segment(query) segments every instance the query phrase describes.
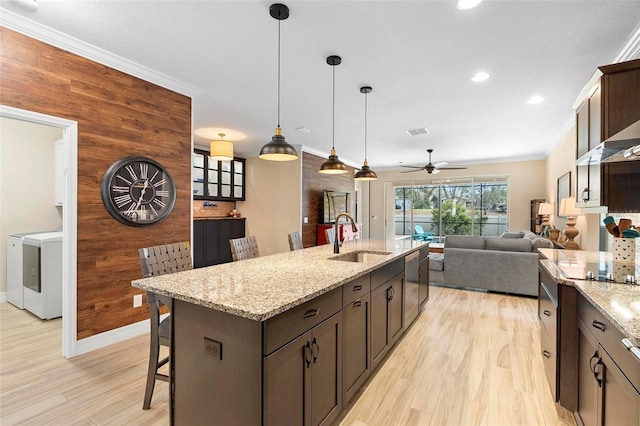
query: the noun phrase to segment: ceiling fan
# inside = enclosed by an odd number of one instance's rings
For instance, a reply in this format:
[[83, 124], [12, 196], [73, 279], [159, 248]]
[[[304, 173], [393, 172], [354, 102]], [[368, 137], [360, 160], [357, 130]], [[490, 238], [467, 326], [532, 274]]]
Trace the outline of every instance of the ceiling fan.
[[440, 162], [433, 164], [431, 159], [431, 155], [434, 149], [426, 149], [429, 154], [429, 161], [427, 165], [421, 166], [409, 166], [401, 165], [401, 167], [411, 168], [415, 170], [404, 171], [400, 173], [406, 173], [424, 170], [429, 174], [436, 174], [440, 172], [440, 170], [448, 170], [465, 169], [468, 167], [463, 165], [453, 166], [449, 166], [447, 162]]

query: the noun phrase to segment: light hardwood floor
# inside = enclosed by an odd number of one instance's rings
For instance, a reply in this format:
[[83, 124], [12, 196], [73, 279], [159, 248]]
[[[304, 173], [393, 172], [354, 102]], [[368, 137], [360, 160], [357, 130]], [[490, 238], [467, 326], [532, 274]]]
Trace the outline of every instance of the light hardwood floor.
[[[340, 420], [340, 425], [368, 426], [443, 425], [574, 425], [573, 416], [553, 402], [539, 353], [539, 328], [536, 312], [537, 303], [534, 299], [437, 287], [432, 287], [430, 300], [421, 314], [374, 377], [366, 383]], [[61, 357], [61, 320], [43, 321], [6, 303], [0, 303], [0, 425], [168, 425], [168, 392], [166, 383], [158, 382], [150, 410], [143, 412], [142, 407], [148, 352], [148, 337], [139, 337], [68, 360]]]

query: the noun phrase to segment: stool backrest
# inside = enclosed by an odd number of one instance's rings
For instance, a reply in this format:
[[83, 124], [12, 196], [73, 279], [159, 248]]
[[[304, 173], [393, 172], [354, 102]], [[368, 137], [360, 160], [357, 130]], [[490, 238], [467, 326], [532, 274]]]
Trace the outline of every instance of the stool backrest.
[[288, 235], [288, 240], [291, 252], [292, 251], [297, 250], [304, 249], [304, 246], [299, 232], [297, 231], [296, 231], [289, 234]]
[[232, 255], [233, 261], [235, 261], [259, 257], [259, 252], [256, 237], [254, 236], [249, 236], [230, 240], [230, 244]]

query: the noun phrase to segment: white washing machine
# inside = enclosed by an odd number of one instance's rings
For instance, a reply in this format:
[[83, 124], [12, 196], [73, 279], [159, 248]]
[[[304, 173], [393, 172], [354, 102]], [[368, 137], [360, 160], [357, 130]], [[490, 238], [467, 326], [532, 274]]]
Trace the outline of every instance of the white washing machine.
[[23, 240], [25, 236], [45, 232], [44, 231], [36, 232], [19, 233], [8, 235], [7, 239], [6, 272], [7, 294], [7, 301], [20, 309], [24, 309], [24, 297], [22, 273], [23, 271]]
[[28, 235], [23, 238], [23, 274], [24, 308], [43, 319], [50, 319], [62, 317], [62, 271], [63, 267], [62, 258], [62, 232], [48, 232]]

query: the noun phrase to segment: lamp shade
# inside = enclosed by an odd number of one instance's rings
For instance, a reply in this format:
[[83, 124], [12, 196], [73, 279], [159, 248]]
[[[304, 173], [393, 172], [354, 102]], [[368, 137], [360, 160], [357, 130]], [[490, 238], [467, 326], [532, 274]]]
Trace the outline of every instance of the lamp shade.
[[576, 207], [575, 202], [575, 197], [566, 197], [561, 200], [560, 209], [560, 215], [565, 216], [576, 216], [582, 214], [582, 211]]
[[554, 207], [552, 203], [548, 203], [544, 202], [546, 203], [540, 203], [539, 205], [539, 209], [538, 214], [543, 215], [552, 215], [554, 212]]
[[233, 143], [230, 141], [219, 139], [221, 140], [212, 140], [210, 143], [210, 157], [215, 160], [224, 161], [229, 161], [233, 160]]
[[276, 134], [272, 136], [272, 140], [263, 146], [259, 154], [259, 158], [272, 161], [289, 161], [298, 159], [297, 152], [293, 146], [286, 142], [285, 138], [281, 133], [280, 127], [276, 127]]

